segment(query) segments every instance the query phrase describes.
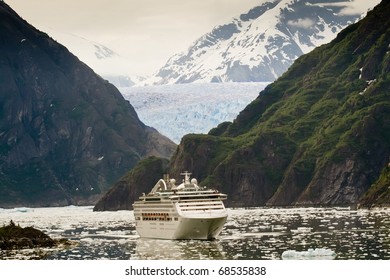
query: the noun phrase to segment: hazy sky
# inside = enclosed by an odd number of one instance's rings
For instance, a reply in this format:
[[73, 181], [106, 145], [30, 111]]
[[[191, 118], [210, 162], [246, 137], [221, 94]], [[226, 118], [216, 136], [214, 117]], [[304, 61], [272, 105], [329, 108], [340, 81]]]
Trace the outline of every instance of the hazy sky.
[[5, 0], [16, 12], [31, 24], [50, 35], [50, 29], [75, 34], [103, 44], [131, 60], [134, 74], [150, 74], [162, 66], [175, 53], [186, 50], [194, 41], [217, 25], [225, 23], [254, 7], [265, 0], [70, 0], [66, 1], [44, 0]]

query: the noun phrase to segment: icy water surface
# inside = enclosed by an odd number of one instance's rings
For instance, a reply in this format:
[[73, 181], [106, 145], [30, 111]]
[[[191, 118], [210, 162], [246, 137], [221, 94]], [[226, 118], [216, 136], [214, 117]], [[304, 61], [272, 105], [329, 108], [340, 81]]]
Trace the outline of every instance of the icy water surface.
[[331, 258], [342, 259], [390, 259], [390, 210], [352, 210], [340, 208], [293, 208], [265, 209], [261, 208], [245, 209], [228, 209], [229, 217], [224, 229], [218, 239], [212, 241], [182, 240], [178, 241], [142, 239], [137, 235], [134, 225], [133, 211], [103, 212], [93, 212], [91, 207], [71, 207], [54, 208], [34, 208], [0, 209], [0, 225], [8, 224], [11, 219], [21, 226], [32, 226], [43, 231], [53, 238], [65, 238], [75, 241], [73, 245], [67, 248], [44, 250], [25, 250], [9, 252], [0, 251], [0, 259], [26, 259], [33, 258], [56, 259], [209, 259], [281, 259], [283, 253], [294, 259], [306, 258], [308, 256], [315, 258], [328, 258], [315, 255], [318, 250], [325, 250], [335, 253]]

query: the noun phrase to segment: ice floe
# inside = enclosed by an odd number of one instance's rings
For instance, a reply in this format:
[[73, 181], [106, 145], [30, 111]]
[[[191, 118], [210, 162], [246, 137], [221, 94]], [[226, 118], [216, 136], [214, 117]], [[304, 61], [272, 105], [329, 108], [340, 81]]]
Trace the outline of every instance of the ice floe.
[[321, 248], [317, 248], [315, 249], [309, 249], [306, 251], [287, 250], [282, 253], [282, 259], [301, 259], [305, 260], [310, 259], [314, 259], [331, 260], [336, 258], [336, 253], [330, 249]]

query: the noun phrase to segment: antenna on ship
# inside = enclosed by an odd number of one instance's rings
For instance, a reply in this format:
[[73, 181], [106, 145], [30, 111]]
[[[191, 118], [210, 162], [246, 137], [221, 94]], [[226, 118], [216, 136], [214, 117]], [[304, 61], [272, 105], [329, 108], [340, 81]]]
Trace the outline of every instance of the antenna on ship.
[[185, 184], [189, 184], [190, 182], [190, 175], [193, 174], [187, 171], [184, 172], [179, 175], [181, 175], [185, 176], [184, 181]]

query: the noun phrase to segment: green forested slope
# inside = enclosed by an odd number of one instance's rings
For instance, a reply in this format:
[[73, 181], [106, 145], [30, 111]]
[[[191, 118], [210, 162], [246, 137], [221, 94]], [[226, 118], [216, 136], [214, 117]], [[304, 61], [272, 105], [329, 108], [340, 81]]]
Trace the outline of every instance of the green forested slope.
[[362, 196], [375, 181], [388, 161], [390, 153], [390, 14], [390, 2], [383, 1], [361, 21], [352, 25], [340, 33], [335, 40], [299, 58], [287, 72], [275, 82], [271, 84], [250, 104], [239, 115], [233, 123], [224, 123], [214, 129], [207, 135], [189, 135], [184, 137], [171, 163], [170, 172], [176, 175], [184, 169], [190, 170], [205, 184], [211, 184], [228, 193], [230, 204], [243, 206], [303, 204], [308, 205], [341, 205], [357, 203]]

